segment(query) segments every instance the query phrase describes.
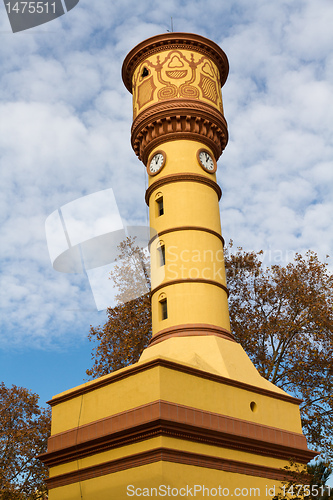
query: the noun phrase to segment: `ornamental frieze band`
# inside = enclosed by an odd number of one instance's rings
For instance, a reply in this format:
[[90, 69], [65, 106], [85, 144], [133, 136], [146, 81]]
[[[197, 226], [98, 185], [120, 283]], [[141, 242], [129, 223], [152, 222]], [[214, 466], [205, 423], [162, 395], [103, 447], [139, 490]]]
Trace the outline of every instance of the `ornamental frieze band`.
[[162, 60], [163, 54], [155, 56], [154, 61], [153, 58], [143, 60], [133, 75], [133, 85], [135, 90], [133, 96], [133, 114], [134, 120], [141, 110], [154, 102], [180, 98], [202, 100], [207, 101], [223, 114], [223, 109], [221, 92], [220, 87], [220, 75], [217, 66], [205, 56], [198, 57], [189, 51], [174, 50], [166, 54]]
[[216, 160], [219, 158], [228, 141], [227, 123], [223, 116], [218, 110], [203, 102], [197, 102], [193, 100], [174, 99], [169, 101], [165, 101], [161, 103], [154, 104], [138, 115], [132, 126], [131, 142], [136, 155], [146, 164], [149, 155], [151, 151], [165, 140], [175, 140], [183, 138], [194, 140], [199, 139], [207, 145], [214, 153]]

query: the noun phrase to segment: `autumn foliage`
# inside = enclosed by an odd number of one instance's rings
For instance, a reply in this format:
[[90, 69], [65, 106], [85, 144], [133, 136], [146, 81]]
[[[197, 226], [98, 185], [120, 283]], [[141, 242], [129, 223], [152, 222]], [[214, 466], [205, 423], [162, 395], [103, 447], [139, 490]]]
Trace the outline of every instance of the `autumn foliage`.
[[94, 363], [93, 367], [85, 372], [92, 378], [101, 376], [133, 363], [138, 360], [143, 350], [147, 345], [151, 337], [150, 281], [150, 265], [148, 256], [135, 244], [134, 240], [127, 238], [120, 246], [119, 262], [113, 270], [111, 277], [118, 292], [116, 296], [119, 305], [114, 308], [107, 308], [108, 321], [101, 327], [90, 327], [89, 339], [97, 343], [92, 356]]
[[38, 395], [32, 393], [25, 388], [14, 386], [7, 388], [2, 381], [0, 385], [0, 500], [45, 500], [46, 496], [46, 487], [44, 482], [47, 476], [47, 469], [38, 459], [38, 455], [46, 451], [47, 445], [47, 439], [50, 433], [51, 416], [49, 410], [41, 409], [38, 405]]
[[228, 287], [230, 291], [229, 307], [232, 330], [236, 339], [243, 347], [262, 376], [291, 394], [304, 400], [300, 406], [303, 428], [308, 440], [309, 445], [325, 451], [329, 456], [333, 457], [333, 311], [333, 277], [327, 270], [326, 264], [320, 262], [314, 252], [307, 252], [305, 256], [296, 253], [294, 261], [285, 266], [275, 265], [265, 268], [260, 259], [260, 253], [245, 252], [240, 249], [235, 254], [227, 253], [226, 264]]
[[332, 472], [331, 468], [327, 466], [325, 462], [321, 460], [317, 460], [309, 465], [301, 465], [292, 461], [283, 468], [288, 474], [288, 479], [283, 481], [276, 496], [272, 500], [333, 500], [333, 488], [332, 488], [326, 484]]
[[[328, 271], [325, 263], [320, 262], [316, 254], [309, 251], [303, 256], [296, 253], [294, 261], [284, 266], [280, 265], [264, 266], [261, 252], [232, 251], [232, 244], [226, 250], [225, 260], [229, 295], [229, 308], [232, 330], [236, 339], [243, 347], [262, 376], [293, 395], [303, 400], [300, 407], [304, 432], [311, 447], [320, 450], [326, 458], [333, 461], [333, 277]], [[107, 310], [108, 321], [101, 327], [91, 327], [89, 339], [98, 343], [93, 352], [94, 367], [86, 372], [92, 377], [97, 377], [137, 361], [142, 351], [148, 344], [151, 334], [151, 318], [149, 290], [148, 261], [146, 256], [130, 239], [122, 244], [120, 258], [128, 258], [125, 265], [120, 263], [113, 272], [115, 280], [120, 287], [119, 304], [116, 308]], [[132, 296], [133, 288], [143, 294], [136, 299], [126, 303], [126, 297]]]

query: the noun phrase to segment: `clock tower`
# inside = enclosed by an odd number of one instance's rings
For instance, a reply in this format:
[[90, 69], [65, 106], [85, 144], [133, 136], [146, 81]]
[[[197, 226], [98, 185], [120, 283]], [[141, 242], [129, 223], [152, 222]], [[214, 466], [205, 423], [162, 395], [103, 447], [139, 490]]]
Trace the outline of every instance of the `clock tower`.
[[217, 161], [228, 141], [227, 125], [224, 116], [221, 89], [228, 77], [228, 59], [219, 46], [204, 37], [185, 33], [168, 33], [144, 40], [125, 57], [122, 74], [125, 85], [133, 95], [132, 147], [147, 169], [149, 183], [145, 196], [149, 208], [152, 233], [150, 241], [152, 285], [152, 339], [137, 363], [52, 397], [52, 430], [47, 453], [41, 458], [50, 466], [49, 500], [124, 500], [130, 496], [167, 497], [255, 497], [270, 500], [279, 492], [279, 486], [286, 477], [285, 467], [290, 459], [304, 465], [316, 455], [308, 447], [302, 431], [298, 400], [261, 377], [241, 346], [235, 340], [230, 330], [219, 206], [221, 190], [216, 180]]
[[213, 42], [193, 34], [169, 33], [142, 42], [129, 53], [123, 64], [123, 79], [126, 86], [133, 95], [132, 147], [147, 169], [149, 184], [146, 194], [146, 201], [149, 206], [150, 226], [158, 236], [151, 239], [152, 291], [152, 311], [153, 333], [151, 347], [169, 339], [208, 336], [231, 340], [227, 300], [227, 289], [223, 258], [223, 245], [218, 202], [221, 196], [221, 190], [216, 181], [216, 163], [227, 143], [228, 138], [227, 125], [223, 112], [221, 89], [227, 78], [229, 66], [225, 53]]

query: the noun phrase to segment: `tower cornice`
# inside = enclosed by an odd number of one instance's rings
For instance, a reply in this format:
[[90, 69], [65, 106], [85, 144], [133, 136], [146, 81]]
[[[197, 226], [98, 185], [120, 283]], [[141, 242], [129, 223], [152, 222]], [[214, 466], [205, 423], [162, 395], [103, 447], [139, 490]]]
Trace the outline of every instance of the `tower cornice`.
[[151, 151], [158, 146], [168, 140], [175, 140], [184, 139], [200, 141], [209, 147], [214, 154], [216, 160], [218, 160], [228, 141], [228, 133], [226, 120], [220, 112], [204, 102], [182, 99], [173, 99], [152, 105], [137, 116], [133, 123], [132, 128], [131, 141], [133, 149], [138, 157], [146, 164]]

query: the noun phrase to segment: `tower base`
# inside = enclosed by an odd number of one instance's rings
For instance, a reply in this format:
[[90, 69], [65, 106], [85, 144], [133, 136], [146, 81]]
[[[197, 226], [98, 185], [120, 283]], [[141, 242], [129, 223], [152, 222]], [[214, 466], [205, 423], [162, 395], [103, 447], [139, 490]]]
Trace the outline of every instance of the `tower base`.
[[212, 336], [199, 337], [171, 338], [145, 350], [138, 363], [55, 396], [50, 403], [53, 409], [52, 430], [47, 453], [41, 457], [50, 468], [49, 500], [108, 500], [112, 498], [120, 500], [138, 496], [157, 497], [209, 497], [254, 496], [265, 499], [273, 498], [286, 474], [282, 469], [292, 458], [299, 463], [306, 463], [316, 455], [309, 450], [302, 432], [297, 400], [261, 377], [241, 347], [233, 342]]

